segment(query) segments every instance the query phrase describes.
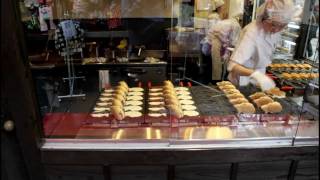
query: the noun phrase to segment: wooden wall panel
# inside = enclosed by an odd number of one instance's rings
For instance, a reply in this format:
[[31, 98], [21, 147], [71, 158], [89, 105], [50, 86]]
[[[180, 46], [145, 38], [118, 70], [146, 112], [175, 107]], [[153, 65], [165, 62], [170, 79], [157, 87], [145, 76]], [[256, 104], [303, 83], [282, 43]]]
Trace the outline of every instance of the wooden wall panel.
[[258, 180], [256, 179], [263, 180], [273, 180], [271, 179], [283, 180], [287, 179], [291, 162], [292, 161], [274, 161], [272, 162], [260, 162], [240, 163], [238, 169], [237, 176], [237, 180]]
[[310, 160], [306, 161], [306, 160], [303, 161], [299, 161], [298, 164], [294, 180], [318, 180], [319, 178], [319, 162], [316, 158], [315, 160]]
[[47, 180], [105, 180], [102, 166], [82, 166], [72, 165], [68, 166], [62, 165], [58, 165], [54, 166], [47, 166], [45, 167]]
[[231, 164], [206, 164], [202, 165], [180, 165], [175, 167], [175, 180], [198, 180], [196, 179], [203, 180], [228, 180], [230, 175]]
[[151, 180], [149, 179], [156, 180], [166, 180], [167, 178], [167, 166], [111, 166], [111, 179], [114, 180]]

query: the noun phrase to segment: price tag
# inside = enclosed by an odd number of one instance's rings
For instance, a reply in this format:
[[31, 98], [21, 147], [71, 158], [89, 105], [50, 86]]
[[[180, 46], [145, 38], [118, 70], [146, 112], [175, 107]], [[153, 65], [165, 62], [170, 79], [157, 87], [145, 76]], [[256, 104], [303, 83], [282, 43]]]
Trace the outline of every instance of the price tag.
[[73, 22], [74, 21], [68, 20], [61, 22], [62, 30], [63, 30], [63, 34], [66, 40], [67, 39], [71, 39], [71, 38], [76, 36], [76, 31], [75, 26]]

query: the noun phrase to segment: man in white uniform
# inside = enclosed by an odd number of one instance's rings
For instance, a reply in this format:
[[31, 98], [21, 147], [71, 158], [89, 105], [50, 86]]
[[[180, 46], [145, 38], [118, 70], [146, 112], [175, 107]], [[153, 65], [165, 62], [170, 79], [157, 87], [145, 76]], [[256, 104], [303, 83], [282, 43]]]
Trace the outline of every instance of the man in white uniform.
[[280, 31], [282, 31], [289, 22], [294, 10], [293, 4], [291, 0], [268, 0], [259, 7], [256, 20], [246, 26], [241, 33], [240, 39], [232, 56], [228, 65], [229, 77], [228, 77], [231, 82], [237, 85], [246, 85], [250, 82], [259, 85], [263, 91], [273, 88], [275, 84], [272, 79], [265, 75], [267, 65], [271, 63], [272, 54], [275, 49], [276, 42], [280, 39]]

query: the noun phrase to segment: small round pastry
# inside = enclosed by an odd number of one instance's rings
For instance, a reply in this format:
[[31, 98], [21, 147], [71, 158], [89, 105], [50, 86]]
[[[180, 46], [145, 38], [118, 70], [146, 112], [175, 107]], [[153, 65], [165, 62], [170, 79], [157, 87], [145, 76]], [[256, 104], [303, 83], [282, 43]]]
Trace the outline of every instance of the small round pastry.
[[132, 87], [134, 88], [129, 88], [129, 92], [142, 92], [145, 90], [143, 88], [137, 87]]
[[143, 97], [141, 96], [127, 96], [127, 100], [133, 100], [138, 101], [143, 100]]
[[181, 105], [193, 105], [194, 103], [194, 101], [192, 100], [180, 100]]
[[149, 97], [149, 101], [161, 101], [165, 98], [162, 97]]
[[113, 103], [107, 102], [97, 102], [96, 105], [100, 107], [105, 107]]
[[293, 68], [297, 68], [296, 64], [291, 63], [290, 65], [289, 63], [290, 68], [295, 69]]
[[178, 96], [181, 95], [188, 95], [192, 94], [188, 91], [176, 91], [176, 93]]
[[240, 93], [236, 93], [232, 94], [228, 94], [226, 95], [229, 100], [234, 99], [241, 98], [245, 98], [244, 95], [243, 95]]
[[280, 89], [276, 87], [274, 88], [273, 88], [269, 90], [265, 91], [266, 93], [272, 97], [277, 98], [284, 98], [286, 97], [286, 93], [285, 92], [280, 90]]
[[304, 68], [307, 69], [311, 69], [313, 67], [309, 64], [303, 64]]
[[154, 101], [147, 103], [152, 106], [158, 106], [166, 104], [162, 101]]
[[169, 111], [169, 113], [177, 118], [182, 118], [184, 115], [182, 110], [178, 106], [172, 105], [168, 105], [167, 107]]
[[183, 105], [180, 107], [184, 110], [190, 111], [198, 109], [195, 107], [197, 106], [191, 105]]
[[285, 79], [292, 79], [292, 75], [288, 73], [282, 73], [282, 75], [281, 76]]
[[183, 111], [183, 114], [186, 116], [190, 116], [191, 117], [200, 115], [199, 114], [199, 112], [195, 111]]
[[154, 97], [161, 96], [164, 94], [161, 92], [153, 92], [148, 94], [150, 95], [148, 96], [154, 96], [152, 97], [156, 96]]
[[274, 102], [261, 106], [261, 109], [266, 113], [278, 113], [282, 111], [282, 107], [280, 103], [278, 102]]
[[224, 86], [219, 86], [219, 89], [222, 90], [232, 89], [236, 89], [237, 88], [233, 85], [222, 85]]
[[104, 92], [107, 93], [113, 93], [114, 91], [114, 89], [104, 89]]
[[304, 67], [304, 65], [302, 64], [296, 64], [297, 67], [301, 69], [305, 68]]
[[215, 83], [217, 84], [217, 86], [231, 85], [234, 85], [229, 81], [223, 81]]
[[124, 111], [141, 111], [142, 109], [142, 107], [140, 106], [133, 106], [129, 105], [131, 106], [125, 106], [123, 107]]
[[303, 79], [308, 79], [309, 77], [310, 76], [306, 73], [300, 73], [300, 77]]
[[104, 97], [110, 97], [114, 95], [114, 93], [101, 93], [101, 96]]
[[240, 103], [242, 104], [237, 104], [233, 106], [237, 109], [238, 114], [239, 113], [247, 113], [251, 114], [255, 113], [255, 109], [253, 105], [254, 104], [248, 103]]
[[149, 107], [148, 110], [154, 112], [164, 111], [167, 110], [163, 107]]
[[95, 118], [108, 117], [109, 117], [109, 114], [107, 113], [93, 113], [89, 115]]
[[240, 93], [240, 91], [236, 89], [225, 89], [223, 90], [222, 90], [225, 94], [229, 94]]
[[266, 94], [262, 92], [257, 92], [253, 94], [248, 97], [253, 100], [254, 100], [264, 96], [266, 96]]
[[108, 97], [100, 97], [99, 100], [103, 102], [108, 102], [112, 100], [114, 98]]
[[190, 100], [193, 98], [189, 95], [181, 95], [176, 97], [180, 100]]
[[281, 67], [286, 68], [290, 68], [290, 65], [286, 63], [285, 63], [281, 65], [283, 66]]
[[96, 112], [100, 112], [109, 111], [110, 109], [111, 108], [103, 107], [94, 107], [93, 111], [94, 110]]
[[162, 88], [152, 88], [148, 90], [151, 92], [155, 92], [162, 91]]
[[260, 107], [266, 104], [273, 102], [273, 99], [267, 96], [262, 96], [264, 97], [261, 97], [257, 99], [254, 100], [254, 103], [259, 107]]
[[141, 101], [126, 101], [125, 103], [126, 107], [128, 105], [139, 106], [143, 104], [143, 102]]
[[236, 98], [238, 99], [233, 99], [229, 100], [231, 104], [236, 105], [237, 104], [246, 103], [249, 101], [247, 99], [243, 98]]
[[148, 115], [152, 117], [157, 117], [166, 116], [166, 113], [149, 113]]
[[126, 95], [129, 96], [143, 96], [143, 92], [130, 92]]
[[291, 73], [292, 80], [293, 79], [300, 79], [300, 75], [297, 73]]
[[272, 67], [277, 68], [281, 68], [283, 66], [280, 64], [276, 63], [272, 65], [274, 66]]
[[127, 111], [126, 113], [125, 111], [125, 116], [132, 117], [130, 118], [141, 117], [142, 115], [142, 113], [141, 112], [133, 111]]
[[115, 119], [119, 120], [123, 120], [125, 118], [125, 114], [123, 110], [120, 106], [111, 106], [111, 113], [115, 118]]

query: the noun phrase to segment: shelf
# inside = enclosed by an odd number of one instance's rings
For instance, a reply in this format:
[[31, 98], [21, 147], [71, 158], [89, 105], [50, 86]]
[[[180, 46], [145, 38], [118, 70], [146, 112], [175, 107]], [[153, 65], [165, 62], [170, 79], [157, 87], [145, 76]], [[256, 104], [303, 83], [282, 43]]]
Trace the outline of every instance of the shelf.
[[90, 32], [85, 32], [85, 35], [83, 36], [90, 38], [109, 38], [113, 37], [114, 38], [129, 37], [130, 33], [129, 31], [88, 31]]

